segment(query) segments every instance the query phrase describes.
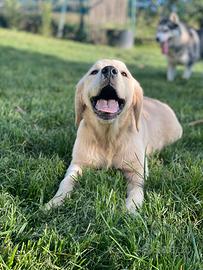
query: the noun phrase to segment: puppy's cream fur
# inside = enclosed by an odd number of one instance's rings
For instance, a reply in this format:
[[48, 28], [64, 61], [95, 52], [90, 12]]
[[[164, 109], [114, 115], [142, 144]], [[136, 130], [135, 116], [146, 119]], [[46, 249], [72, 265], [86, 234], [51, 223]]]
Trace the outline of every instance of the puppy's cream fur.
[[[141, 206], [143, 201], [143, 187], [146, 161], [146, 157], [156, 150], [160, 150], [166, 145], [172, 143], [181, 137], [182, 133], [182, 129], [172, 109], [167, 105], [157, 100], [145, 97], [143, 97], [143, 92], [141, 86], [132, 76], [124, 63], [117, 60], [111, 60], [105, 59], [97, 62], [78, 83], [75, 96], [75, 105], [76, 123], [78, 126], [77, 136], [73, 150], [71, 163], [63, 180], [55, 196], [49, 202], [46, 206], [47, 209], [62, 204], [64, 200], [70, 193], [73, 188], [77, 176], [82, 173], [82, 169], [86, 167], [97, 168], [110, 167], [114, 167], [122, 171], [128, 183], [126, 205], [127, 209], [131, 212], [135, 211], [137, 207]], [[119, 97], [125, 100], [125, 105], [121, 113], [114, 120], [103, 120], [98, 117], [93, 110], [91, 105], [90, 98], [98, 95], [105, 83], [100, 70], [106, 66], [114, 66], [118, 71], [118, 75], [114, 78], [112, 82]], [[97, 74], [91, 76], [91, 70], [98, 70]], [[127, 76], [122, 76], [122, 72], [126, 72]]]

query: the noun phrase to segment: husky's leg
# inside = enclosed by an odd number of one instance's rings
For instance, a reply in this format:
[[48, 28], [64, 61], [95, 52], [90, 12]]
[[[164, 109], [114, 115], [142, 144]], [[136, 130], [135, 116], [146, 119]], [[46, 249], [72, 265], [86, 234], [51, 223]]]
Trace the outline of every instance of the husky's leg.
[[173, 81], [175, 77], [176, 73], [176, 66], [170, 63], [170, 62], [168, 63], [167, 76], [167, 80], [169, 81]]
[[192, 73], [192, 65], [186, 65], [185, 68], [185, 70], [182, 77], [184, 78], [182, 79], [187, 79], [185, 80], [189, 79]]

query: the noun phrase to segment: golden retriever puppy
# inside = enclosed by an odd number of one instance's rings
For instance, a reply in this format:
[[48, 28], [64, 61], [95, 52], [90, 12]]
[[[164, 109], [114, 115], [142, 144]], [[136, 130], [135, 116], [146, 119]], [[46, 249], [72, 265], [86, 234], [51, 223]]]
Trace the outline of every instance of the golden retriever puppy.
[[145, 175], [147, 170], [146, 157], [154, 151], [162, 149], [165, 146], [179, 139], [182, 134], [182, 129], [172, 109], [167, 105], [157, 100], [145, 97], [143, 97], [143, 91], [140, 85], [133, 77], [125, 65], [125, 64], [117, 60], [110, 60], [107, 59], [96, 62], [79, 82], [77, 86], [75, 98], [75, 106], [76, 124], [78, 125], [77, 136], [73, 149], [72, 160], [64, 178], [60, 184], [59, 188], [56, 194], [46, 205], [46, 209], [61, 205], [66, 197], [68, 197], [74, 186], [77, 176], [81, 175], [82, 171], [85, 167], [98, 168], [106, 168], [113, 167], [121, 170], [128, 182], [126, 206], [130, 212], [134, 212], [136, 208], [141, 206], [143, 202], [143, 187]]

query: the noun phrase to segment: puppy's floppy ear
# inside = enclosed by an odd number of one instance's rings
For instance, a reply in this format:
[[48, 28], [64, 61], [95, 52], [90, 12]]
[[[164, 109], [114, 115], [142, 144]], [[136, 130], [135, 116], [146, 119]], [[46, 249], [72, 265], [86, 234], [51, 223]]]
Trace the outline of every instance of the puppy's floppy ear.
[[143, 104], [143, 92], [142, 88], [139, 83], [135, 80], [134, 81], [135, 84], [134, 88], [133, 105], [134, 112], [135, 118], [135, 120], [137, 131], [139, 131], [139, 126], [140, 118], [142, 110]]
[[75, 101], [75, 122], [76, 126], [79, 126], [80, 122], [82, 119], [82, 115], [84, 111], [85, 107], [85, 105], [83, 101], [83, 94], [84, 82], [83, 77], [78, 83], [76, 86]]
[[174, 12], [172, 12], [169, 17], [169, 19], [173, 22], [177, 24], [179, 23], [179, 19], [178, 15]]

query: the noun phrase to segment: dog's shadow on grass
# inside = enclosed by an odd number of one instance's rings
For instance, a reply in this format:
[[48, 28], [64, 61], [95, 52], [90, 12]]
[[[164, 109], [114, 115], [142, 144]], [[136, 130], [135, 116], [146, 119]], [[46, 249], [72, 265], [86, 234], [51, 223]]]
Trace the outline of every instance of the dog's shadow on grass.
[[0, 89], [0, 95], [3, 113], [1, 118], [2, 124], [1, 135], [6, 138], [6, 143], [5, 147], [10, 147], [11, 150], [36, 157], [40, 155], [51, 156], [56, 153], [63, 158], [71, 152], [66, 149], [72, 146], [75, 138], [74, 115], [74, 96], [75, 86], [81, 75], [85, 73], [91, 65], [90, 63], [74, 62], [68, 61], [52, 56], [33, 52], [33, 53], [23, 50], [19, 50], [9, 47], [1, 47], [0, 55], [1, 59], [1, 67], [0, 74], [1, 78]]

